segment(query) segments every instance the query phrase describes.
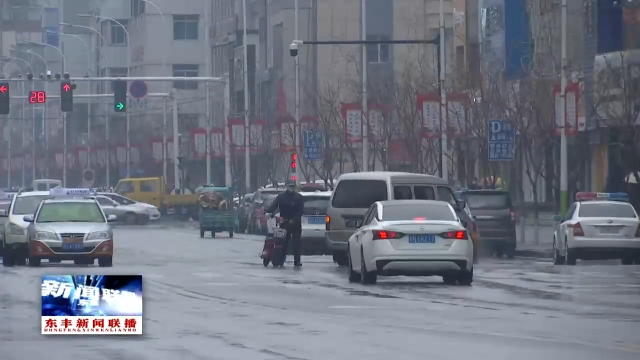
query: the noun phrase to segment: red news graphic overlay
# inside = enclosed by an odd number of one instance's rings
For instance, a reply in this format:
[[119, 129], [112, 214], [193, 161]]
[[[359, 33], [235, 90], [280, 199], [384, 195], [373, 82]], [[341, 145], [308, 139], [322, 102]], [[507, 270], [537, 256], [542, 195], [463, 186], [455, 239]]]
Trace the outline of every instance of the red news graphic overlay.
[[73, 335], [129, 335], [142, 334], [142, 316], [43, 316], [41, 319], [41, 334], [48, 335], [62, 334]]

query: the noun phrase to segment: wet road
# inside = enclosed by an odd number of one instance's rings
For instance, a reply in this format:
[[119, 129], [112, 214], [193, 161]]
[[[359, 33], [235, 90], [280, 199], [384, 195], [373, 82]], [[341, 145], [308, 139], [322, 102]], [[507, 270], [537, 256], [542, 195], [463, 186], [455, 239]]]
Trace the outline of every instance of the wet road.
[[[21, 360], [30, 358], [104, 360], [222, 359], [226, 360], [309, 359], [458, 359], [471, 356], [475, 359], [527, 359], [553, 358], [591, 360], [640, 358], [640, 266], [621, 266], [616, 263], [579, 264], [575, 267], [555, 267], [549, 262], [528, 259], [486, 260], [477, 266], [473, 287], [444, 286], [439, 278], [381, 278], [376, 286], [349, 285], [345, 273], [331, 262], [330, 257], [305, 257], [303, 269], [264, 269], [258, 256], [262, 244], [259, 236], [241, 235], [234, 239], [221, 237], [200, 239], [196, 231], [189, 229], [117, 229], [115, 267], [105, 270], [95, 267], [56, 266], [0, 268], [0, 359]], [[144, 336], [138, 337], [40, 336], [39, 276], [56, 273], [79, 275], [89, 273], [142, 274], [144, 278], [145, 315]]]

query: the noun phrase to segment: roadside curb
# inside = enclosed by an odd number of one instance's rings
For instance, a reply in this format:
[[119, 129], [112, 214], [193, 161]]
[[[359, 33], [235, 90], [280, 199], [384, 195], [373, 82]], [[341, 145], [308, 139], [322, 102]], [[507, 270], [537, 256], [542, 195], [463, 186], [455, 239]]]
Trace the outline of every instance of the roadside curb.
[[540, 258], [544, 258], [548, 259], [553, 257], [553, 250], [549, 249], [550, 250], [544, 250], [524, 249], [516, 249], [515, 252], [515, 256], [520, 257]]

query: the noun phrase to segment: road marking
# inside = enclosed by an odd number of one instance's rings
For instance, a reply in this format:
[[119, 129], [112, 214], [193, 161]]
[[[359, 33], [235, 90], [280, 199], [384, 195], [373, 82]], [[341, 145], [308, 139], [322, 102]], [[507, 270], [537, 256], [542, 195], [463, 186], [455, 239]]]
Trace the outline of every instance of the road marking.
[[339, 305], [335, 306], [329, 306], [329, 308], [334, 309], [374, 309], [378, 307], [370, 306], [361, 306], [343, 305]]
[[640, 285], [634, 284], [616, 284], [616, 286], [630, 288], [640, 288]]
[[199, 273], [192, 273], [191, 275], [198, 277], [205, 278], [217, 278], [222, 277], [222, 275], [215, 273], [208, 273], [203, 272]]
[[207, 283], [203, 285], [210, 286], [237, 286], [241, 284], [236, 283]]

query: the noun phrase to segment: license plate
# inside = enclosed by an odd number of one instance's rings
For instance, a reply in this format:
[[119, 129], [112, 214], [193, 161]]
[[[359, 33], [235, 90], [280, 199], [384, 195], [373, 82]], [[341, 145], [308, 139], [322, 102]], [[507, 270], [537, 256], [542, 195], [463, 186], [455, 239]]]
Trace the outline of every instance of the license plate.
[[606, 234], [617, 234], [619, 231], [619, 227], [601, 227], [600, 230], [601, 233]]
[[409, 243], [435, 243], [435, 235], [409, 235]]
[[62, 244], [62, 248], [63, 250], [76, 251], [80, 251], [84, 249], [84, 244], [82, 243], [64, 243]]
[[308, 219], [308, 224], [318, 225], [321, 224], [325, 224], [325, 217], [311, 217], [309, 218]]

